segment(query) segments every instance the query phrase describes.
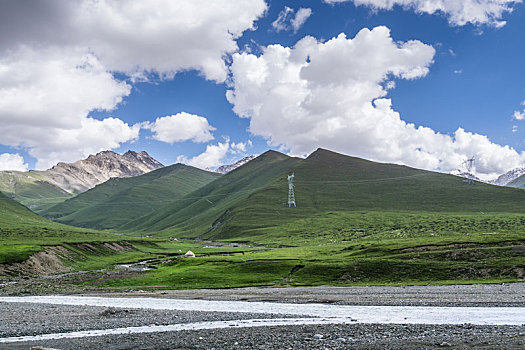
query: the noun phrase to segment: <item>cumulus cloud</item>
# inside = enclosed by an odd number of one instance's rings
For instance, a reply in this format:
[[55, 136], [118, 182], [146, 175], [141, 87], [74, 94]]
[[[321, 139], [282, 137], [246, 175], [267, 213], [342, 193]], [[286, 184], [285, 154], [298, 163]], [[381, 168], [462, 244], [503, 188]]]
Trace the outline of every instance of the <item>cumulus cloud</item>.
[[230, 146], [230, 152], [234, 154], [241, 154], [246, 152], [248, 148], [251, 148], [252, 146], [253, 145], [251, 140], [249, 140], [245, 142], [237, 142], [239, 143], [232, 142]]
[[470, 133], [459, 127], [453, 136], [441, 134], [427, 127], [406, 123], [392, 107], [390, 99], [386, 98], [389, 88], [394, 88], [394, 84], [388, 84], [394, 79], [416, 79], [426, 76], [436, 51], [430, 46], [417, 41], [398, 42], [391, 38], [389, 28], [377, 27], [371, 30], [363, 29], [352, 40], [342, 34], [325, 42], [321, 42], [311, 37], [305, 37], [292, 48], [279, 45], [270, 45], [259, 55], [244, 53], [234, 54], [231, 68], [232, 78], [232, 89], [227, 92], [227, 98], [233, 104], [235, 113], [241, 117], [250, 119], [249, 131], [253, 134], [265, 137], [270, 145], [286, 150], [295, 155], [305, 155], [320, 147], [379, 161], [392, 162], [428, 169], [447, 172], [455, 169], [470, 155], [476, 156], [476, 173], [483, 177], [492, 177], [523, 163], [524, 157], [508, 146], [501, 146], [493, 143], [485, 136]]
[[24, 163], [24, 159], [20, 154], [16, 154], [4, 153], [0, 155], [0, 171], [6, 170], [23, 171], [27, 171], [28, 169], [28, 164]]
[[229, 141], [227, 140], [224, 142], [220, 142], [215, 145], [207, 145], [206, 150], [202, 153], [194, 157], [189, 159], [184, 156], [180, 156], [177, 158], [177, 162], [184, 163], [198, 168], [205, 169], [216, 167], [223, 164], [223, 159], [227, 156], [230, 146]]
[[[520, 121], [525, 119], [525, 109], [524, 107], [522, 111], [520, 111], [518, 110], [513, 113], [513, 118]], [[525, 101], [524, 101], [520, 104], [523, 106], [525, 106]]]
[[119, 147], [121, 143], [136, 140], [139, 136], [140, 124], [130, 125], [117, 118], [107, 118], [99, 120], [88, 117], [80, 119], [80, 126], [73, 128], [63, 128], [27, 125], [21, 128], [16, 124], [9, 124], [2, 128], [1, 143], [11, 145], [21, 144], [28, 149], [28, 153], [37, 159], [36, 169], [45, 169], [54, 165], [59, 161], [72, 162], [98, 152]]
[[515, 111], [513, 115], [514, 119], [518, 120], [522, 120], [525, 119], [525, 110], [523, 111]]
[[82, 119], [86, 117], [91, 110], [112, 110], [125, 96], [129, 95], [131, 88], [127, 83], [116, 80], [111, 73], [107, 72], [98, 59], [91, 54], [85, 54], [76, 50], [42, 50], [36, 51], [29, 48], [23, 48], [8, 56], [0, 58], [0, 122], [10, 125], [17, 124], [22, 128], [24, 125], [66, 128], [75, 128], [80, 126]]
[[[101, 121], [87, 117], [92, 110], [101, 110], [112, 111], [130, 92], [132, 86], [116, 79], [105, 69], [94, 55], [74, 49], [41, 49], [37, 51], [28, 47], [24, 47], [8, 56], [0, 57], [0, 121], [2, 125], [0, 143], [5, 145], [28, 148], [29, 153], [38, 159], [37, 168], [52, 166], [58, 161], [72, 161], [89, 154], [90, 150], [100, 150], [117, 147], [122, 143], [138, 137], [138, 127], [133, 128], [119, 120], [112, 118]], [[75, 140], [71, 140], [72, 135], [79, 137]]]
[[6, 40], [0, 43], [0, 50], [5, 51], [21, 45], [44, 47], [77, 47], [94, 53], [108, 70], [122, 72], [128, 74], [141, 74], [145, 72], [152, 72], [170, 76], [182, 70], [196, 69], [202, 72], [207, 79], [222, 81], [226, 79], [227, 71], [223, 56], [237, 50], [236, 40], [245, 31], [253, 28], [254, 23], [266, 10], [267, 6], [264, 0], [251, 0], [247, 1], [225, 0], [221, 1], [207, 0], [196, 1], [190, 0], [173, 1], [169, 0], [102, 0], [98, 1], [82, 0], [70, 1], [66, 4], [59, 0], [40, 1], [32, 0], [9, 3], [2, 12], [0, 28]]
[[313, 11], [309, 8], [298, 8], [297, 12], [293, 9], [287, 6], [285, 6], [283, 10], [279, 13], [277, 19], [272, 23], [272, 27], [278, 32], [292, 30], [296, 33], [304, 24], [311, 15]]
[[522, 2], [521, 0], [418, 0], [323, 0], [327, 3], [333, 4], [343, 2], [351, 1], [357, 6], [367, 6], [375, 10], [392, 10], [396, 5], [401, 6], [406, 9], [412, 9], [417, 13], [423, 13], [430, 14], [441, 13], [445, 15], [452, 26], [462, 26], [470, 23], [476, 25], [482, 25], [484, 24], [496, 27], [501, 27], [505, 25], [507, 21], [502, 20], [503, 14], [512, 12], [513, 6]]
[[195, 142], [206, 142], [211, 140], [215, 137], [210, 132], [216, 129], [211, 126], [206, 118], [196, 115], [182, 112], [175, 115], [168, 116], [157, 118], [154, 123], [145, 123], [144, 128], [152, 131], [154, 139], [171, 144], [175, 142], [179, 142], [191, 140]]
[[224, 164], [228, 155], [235, 155], [244, 154], [247, 150], [247, 149], [252, 147], [252, 141], [250, 140], [243, 142], [230, 142], [229, 138], [225, 136], [224, 142], [219, 142], [216, 144], [209, 144], [204, 152], [194, 157], [190, 158], [182, 155], [177, 158], [177, 162], [179, 162], [203, 169], [208, 169], [217, 167]]
[[[254, 22], [265, 13], [267, 6], [264, 0], [235, 1], [191, 0], [130, 0], [126, 1], [108, 0], [76, 0], [65, 2], [58, 0], [41, 1], [29, 0], [3, 3], [0, 14], [0, 122], [2, 129], [0, 144], [26, 148], [30, 154], [38, 158], [37, 166], [41, 167], [59, 160], [68, 161], [95, 150], [118, 147], [120, 143], [137, 139], [140, 126], [131, 126], [115, 118], [96, 120], [89, 117], [92, 111], [112, 111], [129, 95], [132, 87], [129, 83], [139, 79], [147, 79], [153, 73], [164, 79], [173, 78], [177, 72], [193, 69], [197, 70], [207, 79], [224, 83], [228, 72], [224, 57], [238, 50], [236, 40], [243, 32], [254, 28]], [[76, 135], [78, 139], [59, 143], [56, 138]]]

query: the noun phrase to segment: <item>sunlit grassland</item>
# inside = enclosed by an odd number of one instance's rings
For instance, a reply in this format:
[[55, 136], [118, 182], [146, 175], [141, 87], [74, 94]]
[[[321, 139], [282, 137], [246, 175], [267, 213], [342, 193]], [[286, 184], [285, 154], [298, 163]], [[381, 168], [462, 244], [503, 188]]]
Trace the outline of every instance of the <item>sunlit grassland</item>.
[[[189, 259], [175, 257], [156, 263], [156, 269], [134, 278], [104, 282], [104, 286], [115, 289], [128, 288], [215, 288], [253, 286], [303, 285], [361, 285], [374, 284], [383, 285], [508, 282], [524, 280], [525, 266], [525, 216], [521, 214], [469, 214], [370, 212], [330, 212], [309, 218], [301, 219], [277, 227], [254, 230], [251, 236], [230, 237], [226, 240], [266, 246], [265, 250], [242, 247], [208, 248], [186, 246], [197, 253], [197, 258]], [[169, 242], [165, 247], [175, 249], [177, 244], [189, 244], [178, 242], [171, 247]], [[229, 254], [212, 255], [221, 252]]]

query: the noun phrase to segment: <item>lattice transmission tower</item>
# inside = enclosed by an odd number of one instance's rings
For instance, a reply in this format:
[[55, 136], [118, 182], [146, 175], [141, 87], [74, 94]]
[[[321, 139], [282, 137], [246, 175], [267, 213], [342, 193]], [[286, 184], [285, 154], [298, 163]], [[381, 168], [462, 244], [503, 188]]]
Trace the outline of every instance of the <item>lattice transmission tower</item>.
[[468, 176], [472, 176], [473, 162], [474, 164], [475, 159], [476, 158], [472, 157], [468, 159], [463, 163], [465, 167], [466, 171], [466, 178], [464, 181], [465, 183], [469, 185], [473, 185], [475, 184], [474, 181]]
[[294, 173], [291, 174], [293, 175], [288, 175], [288, 186], [289, 190], [288, 195], [288, 207], [296, 207], [295, 197], [294, 192], [294, 184], [293, 186]]

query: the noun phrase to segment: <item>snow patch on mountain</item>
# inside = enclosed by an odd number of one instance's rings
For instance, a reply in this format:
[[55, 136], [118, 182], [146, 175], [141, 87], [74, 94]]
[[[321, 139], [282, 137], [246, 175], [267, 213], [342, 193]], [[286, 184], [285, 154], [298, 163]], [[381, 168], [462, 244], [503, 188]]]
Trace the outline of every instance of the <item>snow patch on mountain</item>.
[[258, 155], [250, 155], [232, 164], [227, 165], [223, 165], [216, 169], [215, 172], [223, 174], [226, 174], [249, 162], [250, 161], [258, 157]]
[[525, 174], [525, 167], [520, 167], [512, 170], [499, 176], [498, 178], [490, 181], [488, 183], [500, 186], [505, 186], [514, 180], [521, 176]]

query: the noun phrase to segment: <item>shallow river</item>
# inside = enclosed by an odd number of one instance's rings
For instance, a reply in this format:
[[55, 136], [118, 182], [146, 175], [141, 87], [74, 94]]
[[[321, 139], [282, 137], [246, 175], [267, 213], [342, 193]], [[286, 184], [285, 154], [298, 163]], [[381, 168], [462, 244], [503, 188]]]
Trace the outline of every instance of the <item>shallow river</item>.
[[111, 334], [144, 333], [173, 331], [238, 327], [254, 327], [314, 324], [374, 323], [389, 324], [463, 324], [467, 323], [477, 325], [525, 325], [525, 307], [439, 307], [417, 306], [362, 306], [315, 304], [302, 304], [258, 302], [189, 300], [150, 298], [117, 298], [74, 296], [29, 296], [27, 297], [0, 297], [0, 302], [17, 303], [35, 303], [59, 305], [76, 305], [147, 309], [193, 311], [277, 314], [295, 316], [294, 318], [204, 322], [158, 326], [153, 325], [149, 326], [109, 329], [8, 338], [0, 338], [0, 343], [7, 343], [34, 340], [89, 337]]

